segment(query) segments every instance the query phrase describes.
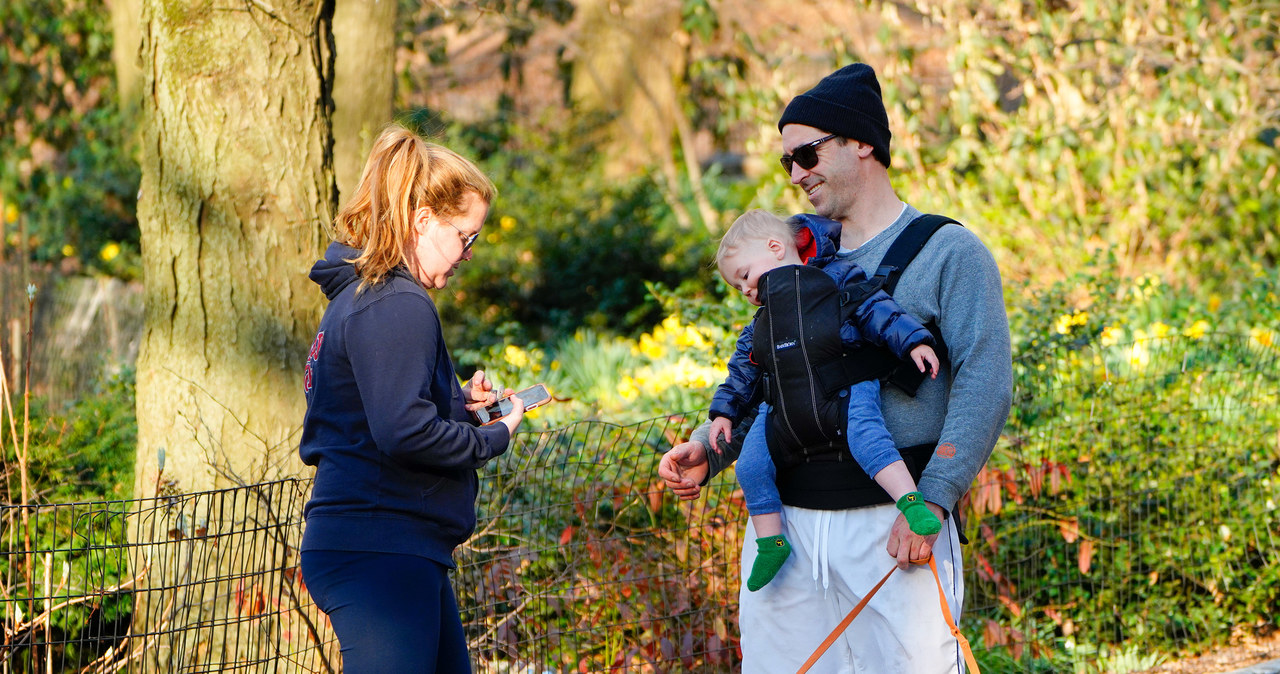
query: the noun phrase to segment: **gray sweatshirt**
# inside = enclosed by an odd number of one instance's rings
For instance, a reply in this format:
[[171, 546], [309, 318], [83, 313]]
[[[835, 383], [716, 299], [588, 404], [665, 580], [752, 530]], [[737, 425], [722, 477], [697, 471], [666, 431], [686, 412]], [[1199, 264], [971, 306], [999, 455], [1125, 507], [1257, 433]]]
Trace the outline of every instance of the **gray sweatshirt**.
[[[999, 271], [991, 254], [972, 231], [951, 223], [938, 230], [902, 274], [893, 296], [897, 303], [923, 323], [934, 321], [940, 328], [948, 353], [937, 379], [926, 379], [913, 399], [892, 386], [882, 388], [882, 407], [886, 425], [899, 448], [938, 441], [938, 446], [918, 485], [925, 499], [951, 511], [989, 458], [1007, 419], [1013, 397], [1010, 338]], [[875, 270], [893, 241], [920, 212], [909, 205], [890, 226], [847, 256], [864, 269]], [[707, 451], [712, 476], [717, 474], [736, 459], [752, 418], [745, 418], [733, 432], [734, 443], [721, 454]], [[698, 427], [690, 437], [709, 449], [709, 422]]]

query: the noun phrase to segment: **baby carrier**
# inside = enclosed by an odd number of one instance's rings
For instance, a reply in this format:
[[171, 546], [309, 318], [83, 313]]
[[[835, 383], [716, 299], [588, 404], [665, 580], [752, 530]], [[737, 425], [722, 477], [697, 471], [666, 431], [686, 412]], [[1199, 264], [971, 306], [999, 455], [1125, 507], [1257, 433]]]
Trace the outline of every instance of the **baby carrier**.
[[[862, 282], [839, 288], [827, 273], [814, 267], [794, 265], [772, 270], [759, 279], [759, 291], [766, 300], [757, 317], [753, 337], [753, 356], [761, 368], [763, 393], [773, 410], [765, 421], [769, 449], [777, 470], [777, 485], [784, 504], [813, 509], [841, 509], [891, 502], [889, 496], [853, 461], [846, 436], [848, 389], [853, 383], [883, 378], [913, 396], [924, 375], [886, 349], [870, 345], [849, 352], [840, 339], [840, 327], [865, 300], [880, 289], [891, 295], [901, 273], [936, 230], [953, 219], [935, 215], [924, 215], [911, 222], [890, 247], [875, 274]], [[931, 443], [899, 450], [917, 482], [935, 446]], [[945, 349], [936, 325], [930, 324], [940, 358], [945, 358]]]

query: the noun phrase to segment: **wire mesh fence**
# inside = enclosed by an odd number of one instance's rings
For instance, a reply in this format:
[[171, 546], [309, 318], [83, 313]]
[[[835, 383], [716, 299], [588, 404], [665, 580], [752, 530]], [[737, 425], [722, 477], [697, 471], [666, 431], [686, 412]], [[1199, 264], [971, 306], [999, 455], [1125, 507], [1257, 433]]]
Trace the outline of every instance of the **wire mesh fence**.
[[[962, 507], [971, 544], [965, 547], [968, 591], [963, 626], [987, 671], [1032, 671], [1032, 663], [1132, 672], [1155, 654], [1225, 641], [1235, 629], [1273, 622], [1280, 602], [1280, 518], [1276, 511], [1280, 437], [1276, 349], [1245, 337], [1225, 335], [1148, 341], [1066, 352], [1046, 369], [1022, 363], [1014, 412], [1000, 444]], [[458, 552], [454, 583], [478, 672], [727, 672], [739, 669], [736, 610], [744, 509], [731, 472], [715, 478], [701, 500], [680, 503], [655, 478], [659, 453], [686, 436], [701, 415], [666, 417], [625, 427], [589, 421], [542, 433], [521, 433], [508, 453], [483, 469], [477, 533]], [[0, 557], [4, 643], [0, 671], [21, 672], [340, 672], [338, 648], [325, 617], [311, 604], [297, 566], [307, 480], [288, 480], [196, 494], [168, 494], [127, 502], [4, 507]]]
[[[0, 367], [4, 367], [11, 390], [20, 392], [28, 379], [27, 364], [30, 365], [29, 381], [32, 393], [55, 410], [73, 401], [94, 382], [134, 362], [141, 342], [143, 307], [142, 285], [107, 277], [67, 276], [45, 267], [21, 265], [13, 262], [0, 262], [0, 316], [6, 317], [0, 326]], [[35, 286], [35, 296], [28, 296], [28, 286]], [[25, 339], [28, 329], [32, 332], [31, 340]]]
[[691, 418], [676, 416], [623, 427], [588, 421], [544, 434], [519, 436], [518, 445], [490, 471], [482, 488], [480, 529], [460, 555], [456, 584], [473, 650], [483, 671], [606, 671], [639, 666], [652, 671], [730, 671], [737, 662], [735, 614], [742, 508], [730, 475], [714, 480], [704, 500], [680, 504], [656, 477], [657, 457], [691, 430]]
[[1280, 604], [1280, 472], [1280, 371], [1275, 344], [1246, 335], [1174, 336], [1126, 344], [1098, 345], [1057, 355], [1052, 362], [1025, 363], [1006, 433], [969, 495], [968, 532], [973, 541], [967, 548], [968, 629], [988, 647], [1025, 660], [1037, 656], [1106, 671], [1131, 671], [1153, 666], [1168, 653], [1220, 644], [1241, 628], [1274, 628]]
[[4, 551], [0, 561], [5, 576], [3, 672], [91, 672], [336, 671], [336, 643], [307, 597], [296, 567], [296, 545], [301, 532], [301, 507], [308, 485], [305, 481], [289, 480], [211, 492], [168, 495], [129, 501], [6, 508]]

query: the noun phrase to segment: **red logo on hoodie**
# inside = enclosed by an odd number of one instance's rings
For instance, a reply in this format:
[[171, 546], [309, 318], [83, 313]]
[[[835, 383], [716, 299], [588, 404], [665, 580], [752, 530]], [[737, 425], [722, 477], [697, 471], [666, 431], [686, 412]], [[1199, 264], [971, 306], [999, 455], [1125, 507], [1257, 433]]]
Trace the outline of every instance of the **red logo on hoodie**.
[[318, 361], [324, 337], [324, 332], [320, 331], [314, 341], [310, 348], [304, 370], [304, 392], [308, 394], [312, 391], [314, 381], [313, 364]]

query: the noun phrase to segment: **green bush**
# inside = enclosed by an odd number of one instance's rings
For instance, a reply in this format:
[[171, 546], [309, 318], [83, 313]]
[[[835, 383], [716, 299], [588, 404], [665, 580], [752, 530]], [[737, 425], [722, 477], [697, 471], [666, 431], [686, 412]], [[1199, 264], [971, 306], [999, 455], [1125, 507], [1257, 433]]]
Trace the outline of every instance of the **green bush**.
[[885, 96], [894, 125], [895, 163], [901, 158], [903, 196], [921, 207], [942, 209], [980, 228], [1008, 273], [1017, 278], [1058, 279], [1071, 275], [1095, 250], [1114, 250], [1126, 277], [1154, 270], [1169, 282], [1191, 286], [1228, 284], [1236, 259], [1257, 259], [1272, 267], [1280, 257], [1280, 241], [1272, 230], [1280, 205], [1274, 168], [1280, 161], [1276, 122], [1280, 77], [1273, 8], [1264, 2], [1211, 1], [1154, 7], [1087, 0], [1078, 3], [953, 0], [938, 0], [920, 5], [929, 23], [960, 39], [946, 40], [944, 80], [917, 59], [920, 53], [894, 32], [886, 32]]
[[[63, 413], [44, 410], [38, 400], [34, 407], [35, 413], [29, 423], [29, 479], [35, 487], [33, 493], [40, 502], [65, 503], [131, 499], [132, 495], [137, 432], [133, 369], [128, 369], [97, 382]], [[18, 494], [17, 475], [9, 474], [9, 494]], [[9, 466], [15, 463], [15, 447], [6, 446]], [[22, 420], [17, 419], [20, 434]]]
[[1003, 438], [975, 486], [966, 511], [976, 578], [967, 584], [977, 609], [969, 613], [970, 634], [982, 634], [987, 647], [1023, 658], [1066, 657], [1075, 671], [1125, 671], [1155, 664], [1148, 659], [1220, 643], [1239, 630], [1274, 630], [1280, 568], [1271, 543], [1280, 530], [1274, 487], [1280, 478], [1280, 453], [1273, 443], [1280, 426], [1276, 291], [1280, 275], [1247, 265], [1253, 284], [1227, 301], [1208, 293], [1198, 301], [1149, 277], [1126, 283], [1109, 271], [1079, 275], [1017, 305], [1010, 314], [1015, 345], [1016, 402]]
[[713, 247], [705, 230], [683, 230], [676, 225], [655, 183], [642, 176], [610, 177], [586, 127], [576, 127], [551, 134], [537, 134], [509, 125], [433, 128], [429, 112], [407, 121], [466, 153], [479, 152], [478, 161], [500, 190], [485, 229], [474, 248], [474, 259], [463, 265], [447, 290], [436, 294], [449, 343], [467, 350], [502, 344], [548, 343], [584, 328], [616, 334], [637, 334], [662, 318], [661, 307], [646, 291], [646, 283], [654, 282], [674, 286], [703, 275]]
[[0, 101], [6, 101], [0, 108], [0, 190], [4, 244], [11, 249], [25, 250], [34, 261], [54, 262], [67, 260], [129, 279], [140, 276], [136, 199], [141, 173], [129, 153], [131, 122], [118, 106], [111, 55], [112, 40], [108, 10], [102, 3], [67, 3], [56, 0], [20, 0], [0, 5]]
[[[0, 573], [11, 601], [3, 604], [6, 625], [25, 624], [46, 611], [45, 596], [54, 604], [68, 603], [40, 620], [57, 644], [51, 652], [55, 662], [91, 662], [125, 632], [132, 610], [132, 600], [124, 590], [97, 595], [93, 594], [120, 584], [129, 577], [126, 540], [126, 522], [132, 490], [136, 436], [133, 371], [129, 370], [102, 380], [63, 413], [47, 412], [37, 399], [30, 419], [21, 418], [21, 400], [15, 401], [19, 416], [13, 420], [17, 436], [5, 435], [8, 500], [15, 507], [0, 531]], [[28, 502], [23, 504], [17, 456], [26, 437]], [[45, 632], [37, 630], [30, 638], [42, 641]]]

